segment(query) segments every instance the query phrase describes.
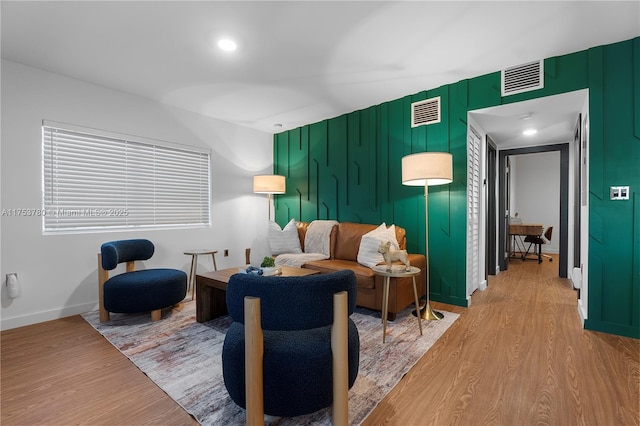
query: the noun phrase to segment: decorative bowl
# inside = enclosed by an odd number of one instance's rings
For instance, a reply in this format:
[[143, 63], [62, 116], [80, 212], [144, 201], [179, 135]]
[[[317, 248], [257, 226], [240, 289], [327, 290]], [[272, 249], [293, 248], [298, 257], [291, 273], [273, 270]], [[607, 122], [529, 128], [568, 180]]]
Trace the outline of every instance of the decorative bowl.
[[278, 267], [262, 267], [261, 269], [263, 272], [263, 276], [269, 276], [276, 275], [280, 273], [280, 268]]

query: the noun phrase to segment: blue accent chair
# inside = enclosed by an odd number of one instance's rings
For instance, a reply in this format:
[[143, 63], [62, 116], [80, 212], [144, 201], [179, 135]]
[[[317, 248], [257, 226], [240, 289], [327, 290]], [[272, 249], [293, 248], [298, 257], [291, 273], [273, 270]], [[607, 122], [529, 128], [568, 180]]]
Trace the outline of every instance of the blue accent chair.
[[[259, 298], [264, 347], [263, 352], [263, 400], [265, 414], [283, 417], [292, 417], [311, 413], [332, 405], [332, 364], [331, 331], [333, 319], [333, 294], [347, 291], [347, 314], [351, 315], [355, 308], [357, 287], [355, 274], [349, 269], [332, 273], [289, 277], [269, 276], [265, 277], [252, 274], [235, 274], [231, 276], [227, 288], [226, 299], [229, 314], [233, 321], [225, 336], [222, 355], [223, 377], [228, 393], [237, 405], [246, 408], [245, 370], [245, 335], [244, 300], [246, 296]], [[355, 323], [348, 317], [347, 331], [348, 337], [348, 387], [351, 388], [357, 376], [359, 367], [359, 335]]]
[[[152, 257], [155, 249], [151, 241], [144, 239], [133, 239], [108, 242], [102, 245], [98, 258], [99, 304], [101, 322], [109, 321], [109, 312], [120, 313], [136, 313], [150, 311], [152, 322], [161, 319], [161, 309], [175, 305], [185, 298], [187, 287], [187, 276], [184, 271], [173, 269], [163, 269], [135, 270], [135, 261], [147, 260]], [[126, 263], [126, 272], [109, 278], [109, 271], [115, 269], [119, 263]]]

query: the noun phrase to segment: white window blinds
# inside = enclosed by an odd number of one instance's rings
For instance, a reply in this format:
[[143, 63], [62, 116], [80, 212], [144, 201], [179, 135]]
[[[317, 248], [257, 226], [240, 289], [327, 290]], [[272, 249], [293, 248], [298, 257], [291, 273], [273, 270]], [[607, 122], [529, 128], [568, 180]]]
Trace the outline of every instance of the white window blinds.
[[43, 233], [72, 232], [151, 227], [151, 228], [210, 225], [210, 154], [209, 150], [90, 129], [44, 121], [42, 129], [43, 155]]

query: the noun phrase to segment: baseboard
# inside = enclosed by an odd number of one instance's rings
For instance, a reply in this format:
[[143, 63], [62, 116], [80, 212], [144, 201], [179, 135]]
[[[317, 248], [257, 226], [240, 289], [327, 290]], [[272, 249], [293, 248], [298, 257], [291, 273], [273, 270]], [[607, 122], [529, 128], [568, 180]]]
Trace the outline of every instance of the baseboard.
[[582, 286], [582, 276], [580, 268], [574, 267], [571, 274], [570, 278], [574, 289], [580, 289]]
[[30, 325], [80, 314], [98, 309], [97, 301], [92, 303], [89, 303], [71, 306], [53, 310], [34, 313], [26, 315], [9, 318], [2, 318], [0, 321], [0, 330], [6, 330]]
[[438, 294], [430, 293], [430, 300], [462, 307], [468, 307], [469, 305], [467, 298], [462, 298], [454, 296], [443, 296], [442, 294]]
[[578, 313], [581, 320], [581, 323], [584, 329], [584, 326], [586, 318], [586, 312], [583, 302], [582, 304], [582, 300], [578, 300], [577, 309], [578, 307]]
[[487, 280], [484, 280], [480, 282], [478, 289], [481, 291], [482, 291], [486, 290], [487, 286]]

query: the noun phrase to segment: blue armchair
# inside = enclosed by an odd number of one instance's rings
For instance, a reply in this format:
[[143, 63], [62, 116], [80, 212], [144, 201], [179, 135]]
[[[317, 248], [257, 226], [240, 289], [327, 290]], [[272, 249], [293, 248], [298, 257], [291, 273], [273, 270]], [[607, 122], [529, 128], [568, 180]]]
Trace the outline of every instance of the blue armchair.
[[[185, 298], [186, 294], [187, 275], [184, 271], [173, 269], [152, 269], [135, 271], [135, 261], [147, 260], [152, 257], [155, 247], [151, 241], [144, 239], [132, 239], [104, 243], [98, 256], [99, 311], [101, 322], [109, 321], [109, 312], [120, 313], [134, 313], [151, 311], [152, 322], [161, 319], [161, 309], [177, 304]], [[119, 263], [126, 263], [126, 272], [109, 278], [109, 271], [115, 269]]]
[[[234, 274], [229, 280], [226, 297], [229, 314], [233, 321], [225, 337], [222, 356], [224, 383], [231, 397], [240, 407], [247, 408], [245, 381], [245, 336], [244, 299], [248, 296], [260, 299], [260, 317], [264, 342], [262, 367], [264, 403], [264, 413], [272, 416], [291, 417], [311, 413], [332, 405], [332, 362], [331, 331], [334, 313], [333, 294], [346, 291], [345, 313], [349, 315], [354, 312], [356, 299], [356, 278], [353, 271], [345, 270], [339, 272], [299, 277], [263, 277], [250, 274]], [[355, 324], [349, 317], [345, 324], [348, 354], [348, 389], [352, 386], [358, 374], [359, 362], [359, 335]]]

